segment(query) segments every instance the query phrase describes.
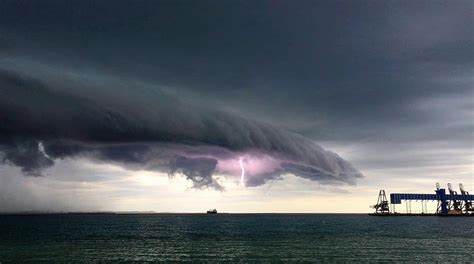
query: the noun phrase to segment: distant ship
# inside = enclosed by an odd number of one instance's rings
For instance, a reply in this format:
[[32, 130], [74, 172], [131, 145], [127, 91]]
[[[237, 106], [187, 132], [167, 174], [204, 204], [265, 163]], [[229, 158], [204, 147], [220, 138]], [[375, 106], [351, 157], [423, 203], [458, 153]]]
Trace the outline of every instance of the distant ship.
[[217, 210], [215, 209], [209, 209], [207, 212], [207, 214], [217, 214]]

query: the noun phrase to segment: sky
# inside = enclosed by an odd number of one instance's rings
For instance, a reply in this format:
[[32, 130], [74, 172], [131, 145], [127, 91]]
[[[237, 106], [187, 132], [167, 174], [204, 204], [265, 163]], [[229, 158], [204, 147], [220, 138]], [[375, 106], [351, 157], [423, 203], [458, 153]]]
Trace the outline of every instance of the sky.
[[370, 212], [369, 205], [376, 202], [378, 191], [432, 193], [437, 181], [442, 185], [463, 183], [468, 191], [474, 192], [474, 3], [470, 1], [231, 1], [119, 1], [0, 0], [0, 211], [123, 211], [202, 212], [210, 208], [225, 212]]

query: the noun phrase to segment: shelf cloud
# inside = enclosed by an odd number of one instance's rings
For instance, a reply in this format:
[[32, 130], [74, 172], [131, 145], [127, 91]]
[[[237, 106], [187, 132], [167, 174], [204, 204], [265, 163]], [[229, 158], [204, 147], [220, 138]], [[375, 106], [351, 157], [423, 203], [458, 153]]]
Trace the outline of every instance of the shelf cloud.
[[151, 84], [122, 79], [104, 74], [81, 74], [30, 62], [15, 63], [11, 60], [0, 63], [0, 141], [1, 161], [20, 167], [25, 175], [40, 176], [43, 169], [54, 165], [54, 160], [79, 156], [102, 162], [115, 163], [128, 168], [167, 172], [171, 175], [182, 174], [193, 183], [194, 188], [222, 188], [216, 180], [217, 176], [240, 177], [239, 160], [244, 157], [247, 175], [246, 186], [257, 186], [286, 173], [325, 183], [353, 183], [363, 175], [335, 153], [322, 148], [309, 139], [268, 124], [209, 107], [192, 104]]

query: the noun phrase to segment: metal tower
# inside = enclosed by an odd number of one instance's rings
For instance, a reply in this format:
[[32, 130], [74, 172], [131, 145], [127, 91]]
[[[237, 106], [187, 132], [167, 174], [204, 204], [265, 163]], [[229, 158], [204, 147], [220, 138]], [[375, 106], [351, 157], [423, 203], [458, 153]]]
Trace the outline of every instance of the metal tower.
[[[462, 212], [462, 208], [461, 201], [454, 198], [450, 200], [449, 203], [448, 207], [449, 213], [454, 214], [461, 214]], [[451, 183], [448, 183], [448, 189], [451, 196], [454, 197], [458, 194], [457, 193], [452, 187]]]
[[466, 214], [474, 213], [474, 208], [471, 200], [468, 200], [467, 198], [469, 194], [464, 188], [463, 184], [459, 182], [459, 186], [461, 193], [465, 198], [461, 206], [461, 210], [463, 210], [463, 213]]
[[371, 207], [375, 209], [375, 214], [388, 214], [390, 213], [388, 200], [386, 196], [385, 190], [380, 190], [379, 193], [378, 199], [376, 204]]

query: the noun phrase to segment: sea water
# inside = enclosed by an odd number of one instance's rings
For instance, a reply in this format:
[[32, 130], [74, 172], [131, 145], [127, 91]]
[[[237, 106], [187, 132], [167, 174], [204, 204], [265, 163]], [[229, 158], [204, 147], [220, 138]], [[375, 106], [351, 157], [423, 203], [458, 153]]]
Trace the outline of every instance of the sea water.
[[275, 262], [312, 261], [333, 262], [368, 261], [372, 262], [395, 261], [426, 262], [474, 262], [474, 217], [375, 217], [359, 214], [219, 214], [215, 215], [197, 214], [66, 214], [62, 215], [0, 215], [0, 262], [21, 261], [39, 262], [62, 261], [78, 261], [82, 262], [101, 261], [188, 261]]

